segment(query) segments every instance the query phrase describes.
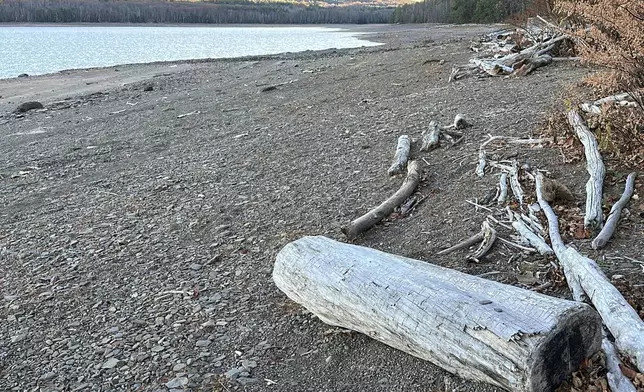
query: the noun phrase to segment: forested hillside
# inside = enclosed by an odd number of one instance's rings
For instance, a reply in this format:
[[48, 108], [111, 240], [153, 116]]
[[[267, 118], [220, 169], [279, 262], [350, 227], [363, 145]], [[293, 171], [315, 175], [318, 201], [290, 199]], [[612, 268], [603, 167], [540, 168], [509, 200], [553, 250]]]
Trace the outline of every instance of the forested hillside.
[[538, 8], [546, 2], [529, 0], [424, 0], [424, 1], [398, 7], [394, 13], [393, 22], [399, 23], [486, 23], [499, 22], [510, 16], [524, 13], [529, 9]]
[[245, 0], [225, 0], [214, 2], [179, 2], [144, 0], [125, 1], [121, 0], [5, 0], [0, 2], [0, 22], [31, 23], [215, 23], [303, 24], [348, 24], [387, 23], [391, 21], [393, 8], [357, 5], [345, 6], [321, 6], [282, 2], [257, 2]]

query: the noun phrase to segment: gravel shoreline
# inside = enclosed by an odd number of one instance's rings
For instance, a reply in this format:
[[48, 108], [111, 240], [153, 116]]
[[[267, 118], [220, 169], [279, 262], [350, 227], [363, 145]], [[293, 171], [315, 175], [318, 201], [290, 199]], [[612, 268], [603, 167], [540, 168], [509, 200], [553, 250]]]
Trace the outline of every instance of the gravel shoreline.
[[[500, 271], [493, 279], [516, 285], [519, 273], [506, 248], [497, 247], [483, 264], [468, 264], [458, 255], [435, 259], [434, 252], [478, 231], [486, 211], [476, 211], [464, 201], [483, 194], [496, 183], [494, 176], [474, 177], [477, 147], [486, 135], [532, 136], [565, 86], [578, 80], [587, 70], [568, 64], [553, 64], [524, 79], [469, 79], [448, 85], [451, 64], [468, 62], [467, 40], [494, 26], [391, 27], [370, 38], [388, 43], [379, 47], [176, 64], [133, 65], [0, 82], [0, 157], [0, 287], [3, 297], [0, 318], [0, 391], [404, 391], [427, 390], [499, 391], [490, 386], [462, 381], [432, 365], [362, 336], [328, 327], [277, 291], [270, 276], [275, 255], [285, 243], [305, 235], [323, 235], [343, 240], [339, 227], [381, 201], [399, 187], [400, 179], [385, 175], [399, 134], [406, 133], [417, 138], [432, 118], [447, 124], [456, 113], [465, 113], [474, 125], [461, 145], [424, 156], [429, 164], [418, 192], [429, 197], [410, 217], [388, 220], [357, 240], [360, 244], [477, 274]], [[574, 189], [584, 189], [584, 165], [561, 165], [558, 151], [516, 148], [505, 153], [548, 169]], [[636, 259], [643, 224], [640, 218], [611, 248]], [[46, 107], [20, 116], [9, 113], [26, 100], [40, 100]], [[622, 274], [642, 279], [638, 267], [621, 264]], [[549, 261], [535, 257], [521, 261], [543, 267]]]

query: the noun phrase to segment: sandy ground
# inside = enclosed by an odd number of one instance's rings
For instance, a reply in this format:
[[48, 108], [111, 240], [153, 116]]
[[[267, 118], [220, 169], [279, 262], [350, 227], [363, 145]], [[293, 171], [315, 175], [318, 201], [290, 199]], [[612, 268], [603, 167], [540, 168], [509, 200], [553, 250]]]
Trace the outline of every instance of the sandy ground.
[[[464, 200], [481, 199], [498, 182], [494, 173], [478, 179], [474, 174], [478, 146], [487, 134], [535, 137], [549, 110], [565, 106], [558, 98], [563, 90], [589, 71], [576, 65], [556, 63], [521, 79], [469, 79], [447, 84], [452, 64], [468, 62], [467, 42], [494, 26], [382, 26], [372, 38], [387, 45], [364, 49], [335, 50], [229, 60], [122, 66], [0, 81], [0, 289], [4, 297], [0, 313], [0, 390], [164, 391], [174, 386], [194, 391], [498, 391], [491, 386], [463, 381], [430, 364], [355, 333], [345, 333], [325, 325], [280, 293], [271, 281], [272, 264], [281, 246], [304, 235], [324, 235], [343, 241], [340, 227], [382, 201], [399, 187], [401, 178], [386, 175], [398, 135], [405, 133], [417, 139], [432, 119], [447, 125], [456, 113], [465, 113], [473, 125], [460, 145], [419, 155], [426, 169], [417, 196], [428, 196], [409, 217], [393, 216], [358, 239], [356, 243], [477, 274], [489, 273], [488, 278], [528, 288], [552, 281], [547, 294], [567, 297], [568, 293], [547, 259], [497, 244], [482, 263], [467, 263], [462, 252], [436, 258], [435, 252], [477, 232], [488, 211], [476, 209]], [[581, 251], [597, 260], [631, 298], [642, 298], [642, 266], [624, 257], [641, 260], [643, 225], [641, 198], [632, 207], [613, 243], [604, 252], [591, 252], [588, 239], [574, 241]], [[582, 163], [564, 164], [558, 149], [509, 147], [491, 152], [498, 159], [514, 157], [546, 171], [570, 187], [578, 200], [569, 209], [583, 209], [585, 171]], [[19, 103], [31, 100], [41, 101], [46, 108], [18, 116], [11, 113]], [[611, 183], [624, 173], [611, 167], [608, 194], [612, 198], [621, 191]], [[234, 382], [223, 374], [242, 366], [248, 371]]]

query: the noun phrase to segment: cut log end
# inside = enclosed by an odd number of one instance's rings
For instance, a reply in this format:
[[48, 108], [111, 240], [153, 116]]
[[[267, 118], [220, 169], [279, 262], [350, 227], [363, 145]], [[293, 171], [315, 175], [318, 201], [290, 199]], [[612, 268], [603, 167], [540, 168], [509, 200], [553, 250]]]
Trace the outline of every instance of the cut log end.
[[596, 326], [601, 325], [601, 319], [597, 313], [588, 308], [573, 310], [568, 314], [560, 319], [555, 330], [550, 333], [548, 338], [537, 349], [534, 356], [535, 360], [531, 367], [532, 371], [531, 378], [533, 391], [552, 391], [571, 373], [577, 370], [579, 364], [599, 350], [601, 345], [602, 331]]
[[422, 262], [358, 246], [337, 242], [324, 237], [306, 237], [287, 245], [280, 251], [274, 265], [273, 278], [277, 286], [293, 300], [304, 306], [325, 323], [361, 332], [388, 345], [433, 363], [464, 378], [491, 383], [511, 391], [526, 392], [549, 392], [585, 359], [599, 350], [601, 342], [601, 323], [595, 311], [588, 305], [551, 297]]

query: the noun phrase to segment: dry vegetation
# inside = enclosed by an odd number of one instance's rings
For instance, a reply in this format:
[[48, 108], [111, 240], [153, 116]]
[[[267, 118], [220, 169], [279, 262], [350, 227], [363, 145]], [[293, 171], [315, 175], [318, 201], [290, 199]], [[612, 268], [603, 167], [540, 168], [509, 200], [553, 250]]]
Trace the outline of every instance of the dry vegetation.
[[[585, 78], [581, 86], [568, 94], [568, 103], [570, 107], [576, 106], [584, 101], [593, 101], [608, 95], [624, 92], [628, 92], [635, 103], [632, 107], [622, 107], [610, 104], [603, 105], [601, 113], [595, 116], [587, 116], [589, 125], [596, 135], [603, 155], [625, 167], [640, 170], [644, 169], [644, 36], [644, 2], [637, 0], [557, 0], [554, 4], [554, 10], [562, 20], [561, 23], [575, 39], [575, 49], [583, 62], [598, 67], [598, 71]], [[578, 148], [569, 148], [572, 135], [563, 115], [554, 115], [549, 124], [549, 130], [554, 136], [558, 136], [564, 151], [578, 151]]]

